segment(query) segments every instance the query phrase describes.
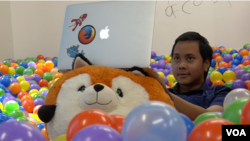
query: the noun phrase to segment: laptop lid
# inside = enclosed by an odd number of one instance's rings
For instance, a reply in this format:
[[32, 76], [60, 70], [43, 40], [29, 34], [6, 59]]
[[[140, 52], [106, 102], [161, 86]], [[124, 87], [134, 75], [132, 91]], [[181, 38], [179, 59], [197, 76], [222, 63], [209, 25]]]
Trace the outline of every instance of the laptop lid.
[[134, 66], [143, 67], [147, 67], [150, 65], [151, 49], [152, 45], [156, 2], [154, 1], [108, 1], [104, 2], [101, 2], [78, 4], [67, 6], [64, 22], [59, 55], [58, 68], [61, 70], [71, 69], [73, 60], [77, 53], [81, 53], [95, 65], [112, 67], [117, 68], [129, 68]]

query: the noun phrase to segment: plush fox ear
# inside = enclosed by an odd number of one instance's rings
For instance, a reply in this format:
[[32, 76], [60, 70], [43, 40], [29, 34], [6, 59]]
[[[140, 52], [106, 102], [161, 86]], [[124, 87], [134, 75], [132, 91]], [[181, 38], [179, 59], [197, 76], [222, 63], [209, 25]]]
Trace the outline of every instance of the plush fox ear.
[[80, 53], [78, 54], [77, 54], [73, 62], [72, 66], [72, 70], [82, 67], [92, 65], [92, 63], [85, 57]]
[[129, 72], [131, 72], [136, 75], [143, 76], [148, 76], [147, 72], [145, 72], [142, 68], [138, 67], [133, 67], [126, 70]]

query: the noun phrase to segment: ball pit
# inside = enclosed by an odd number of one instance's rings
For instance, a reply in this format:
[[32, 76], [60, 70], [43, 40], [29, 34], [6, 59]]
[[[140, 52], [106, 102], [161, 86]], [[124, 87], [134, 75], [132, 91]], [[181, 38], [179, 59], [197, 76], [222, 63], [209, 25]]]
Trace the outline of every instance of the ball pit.
[[[67, 134], [59, 136], [58, 139], [62, 139], [71, 138], [72, 140], [83, 139], [86, 137], [76, 133], [76, 131], [84, 133], [92, 133], [94, 139], [97, 132], [105, 136], [107, 129], [115, 136], [117, 136], [117, 140], [127, 141], [136, 140], [155, 140], [163, 138], [168, 138], [173, 140], [177, 139], [182, 141], [210, 140], [205, 136], [206, 132], [212, 132], [214, 140], [221, 136], [221, 125], [234, 124], [250, 124], [250, 98], [250, 48], [249, 44], [245, 44], [242, 49], [238, 50], [231, 48], [213, 46], [213, 52], [214, 50], [206, 82], [210, 88], [220, 84], [228, 87], [233, 90], [225, 97], [223, 108], [225, 109], [223, 113], [206, 113], [202, 114], [193, 121], [184, 115], [178, 112], [167, 105], [159, 102], [153, 103], [158, 106], [157, 111], [154, 110], [157, 106], [149, 106], [152, 102], [142, 104], [135, 108], [126, 118], [118, 115], [114, 116], [106, 116], [105, 118], [110, 120], [110, 125], [104, 124], [98, 126], [98, 121], [92, 122], [93, 115], [81, 116], [92, 111], [87, 110], [75, 117], [68, 129], [72, 129], [68, 137]], [[58, 58], [45, 57], [41, 54], [36, 57], [26, 58], [24, 60], [20, 59], [16, 61], [9, 59], [0, 62], [0, 130], [11, 134], [12, 132], [8, 130], [8, 126], [14, 126], [11, 124], [27, 124], [33, 131], [36, 140], [48, 140], [48, 136], [44, 127], [44, 123], [37, 117], [37, 112], [40, 107], [45, 104], [45, 99], [49, 90], [53, 85], [63, 74], [58, 72], [57, 64]], [[177, 82], [172, 72], [171, 63], [171, 56], [166, 54], [158, 56], [152, 50], [151, 55], [150, 65], [160, 76], [164, 77], [165, 83], [167, 88], [173, 87]], [[166, 128], [167, 132], [162, 133], [159, 127], [165, 124], [158, 125], [150, 124], [144, 124], [139, 118], [139, 114], [148, 114], [149, 120], [157, 121], [161, 118], [162, 122], [167, 123], [172, 119], [178, 119], [179, 122], [173, 122], [172, 124], [178, 125], [178, 130], [176, 125]], [[90, 121], [83, 126], [74, 127], [73, 123], [80, 122], [84, 119]], [[164, 115], [159, 109], [170, 111], [171, 116]], [[17, 133], [16, 138], [28, 139], [28, 137]], [[30, 130], [19, 127], [15, 129], [16, 132], [22, 129], [24, 133]], [[128, 135], [131, 130], [135, 131], [133, 137]], [[153, 116], [157, 114], [162, 114], [163, 116], [159, 117]], [[146, 126], [151, 130], [141, 130]], [[148, 105], [147, 109], [142, 106]], [[100, 118], [96, 114], [95, 118]], [[115, 120], [116, 125], [112, 123]], [[158, 136], [149, 136], [153, 134]], [[178, 131], [178, 133], [171, 131]]]

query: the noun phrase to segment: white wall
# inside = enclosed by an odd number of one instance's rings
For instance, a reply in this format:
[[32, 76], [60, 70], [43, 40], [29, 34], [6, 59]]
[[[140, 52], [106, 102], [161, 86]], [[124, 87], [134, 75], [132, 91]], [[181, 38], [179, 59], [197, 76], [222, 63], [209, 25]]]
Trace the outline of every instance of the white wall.
[[12, 58], [13, 60], [14, 56], [13, 42], [12, 37], [12, 26], [11, 19], [10, 6], [10, 2], [6, 1], [2, 1], [1, 3], [0, 1], [0, 19], [1, 17], [0, 24], [0, 61], [3, 61], [5, 59]]
[[76, 2], [68, 1], [53, 1], [55, 2], [43, 1], [38, 2], [36, 1], [28, 1], [24, 2], [12, 1], [10, 2], [11, 8], [11, 17], [12, 21], [13, 37], [14, 53], [15, 59], [23, 59], [27, 57], [35, 57], [40, 54], [44, 55], [46, 57], [51, 57], [58, 56], [59, 54], [60, 43], [66, 6], [70, 4], [85, 3], [80, 1]]
[[[158, 55], [166, 54], [170, 54], [174, 40], [181, 34], [189, 30], [193, 30], [199, 32], [209, 40], [212, 46], [219, 46], [223, 45], [227, 48], [231, 47], [239, 50], [246, 43], [250, 43], [250, 27], [249, 29], [250, 22], [249, 13], [250, 1], [230, 1], [231, 7], [228, 2], [224, 2], [218, 1], [216, 4], [211, 1], [203, 1], [200, 6], [194, 6], [193, 3], [194, 0], [190, 0], [183, 8], [192, 14], [185, 14], [182, 10], [182, 6], [185, 1], [158, 1], [157, 3], [155, 23], [154, 34], [154, 42], [152, 50], [157, 52]], [[66, 5], [72, 4], [83, 3], [87, 1], [79, 1], [75, 2], [69, 1], [56, 1], [52, 2], [46, 1], [33, 1], [19, 2], [17, 1], [5, 2], [0, 1], [0, 14], [4, 20], [1, 19], [0, 34], [0, 48], [1, 46], [0, 55], [1, 60], [8, 58], [23, 59], [27, 57], [35, 57], [39, 54], [42, 54], [46, 57], [51, 57], [58, 56]], [[175, 4], [177, 5], [173, 6], [176, 16], [167, 17], [165, 11], [168, 6]], [[194, 3], [199, 5], [199, 2]]]

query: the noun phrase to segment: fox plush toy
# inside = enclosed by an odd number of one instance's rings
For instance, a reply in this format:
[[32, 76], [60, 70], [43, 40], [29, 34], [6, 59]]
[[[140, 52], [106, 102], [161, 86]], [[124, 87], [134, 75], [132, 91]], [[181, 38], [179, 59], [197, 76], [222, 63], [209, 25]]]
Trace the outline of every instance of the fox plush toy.
[[52, 140], [61, 135], [66, 133], [68, 125], [75, 115], [76, 115], [82, 111], [89, 109], [99, 109], [113, 116], [113, 114], [126, 116], [133, 108], [145, 102], [152, 101], [159, 101], [164, 102], [174, 107], [171, 95], [167, 92], [165, 85], [159, 79], [156, 73], [150, 68], [142, 68], [134, 67], [126, 70], [113, 68], [102, 66], [98, 66], [92, 65], [90, 61], [81, 54], [78, 54], [73, 61], [72, 70], [64, 74], [53, 86], [49, 91], [44, 104], [39, 110], [38, 113], [39, 118], [44, 122], [50, 139]]

